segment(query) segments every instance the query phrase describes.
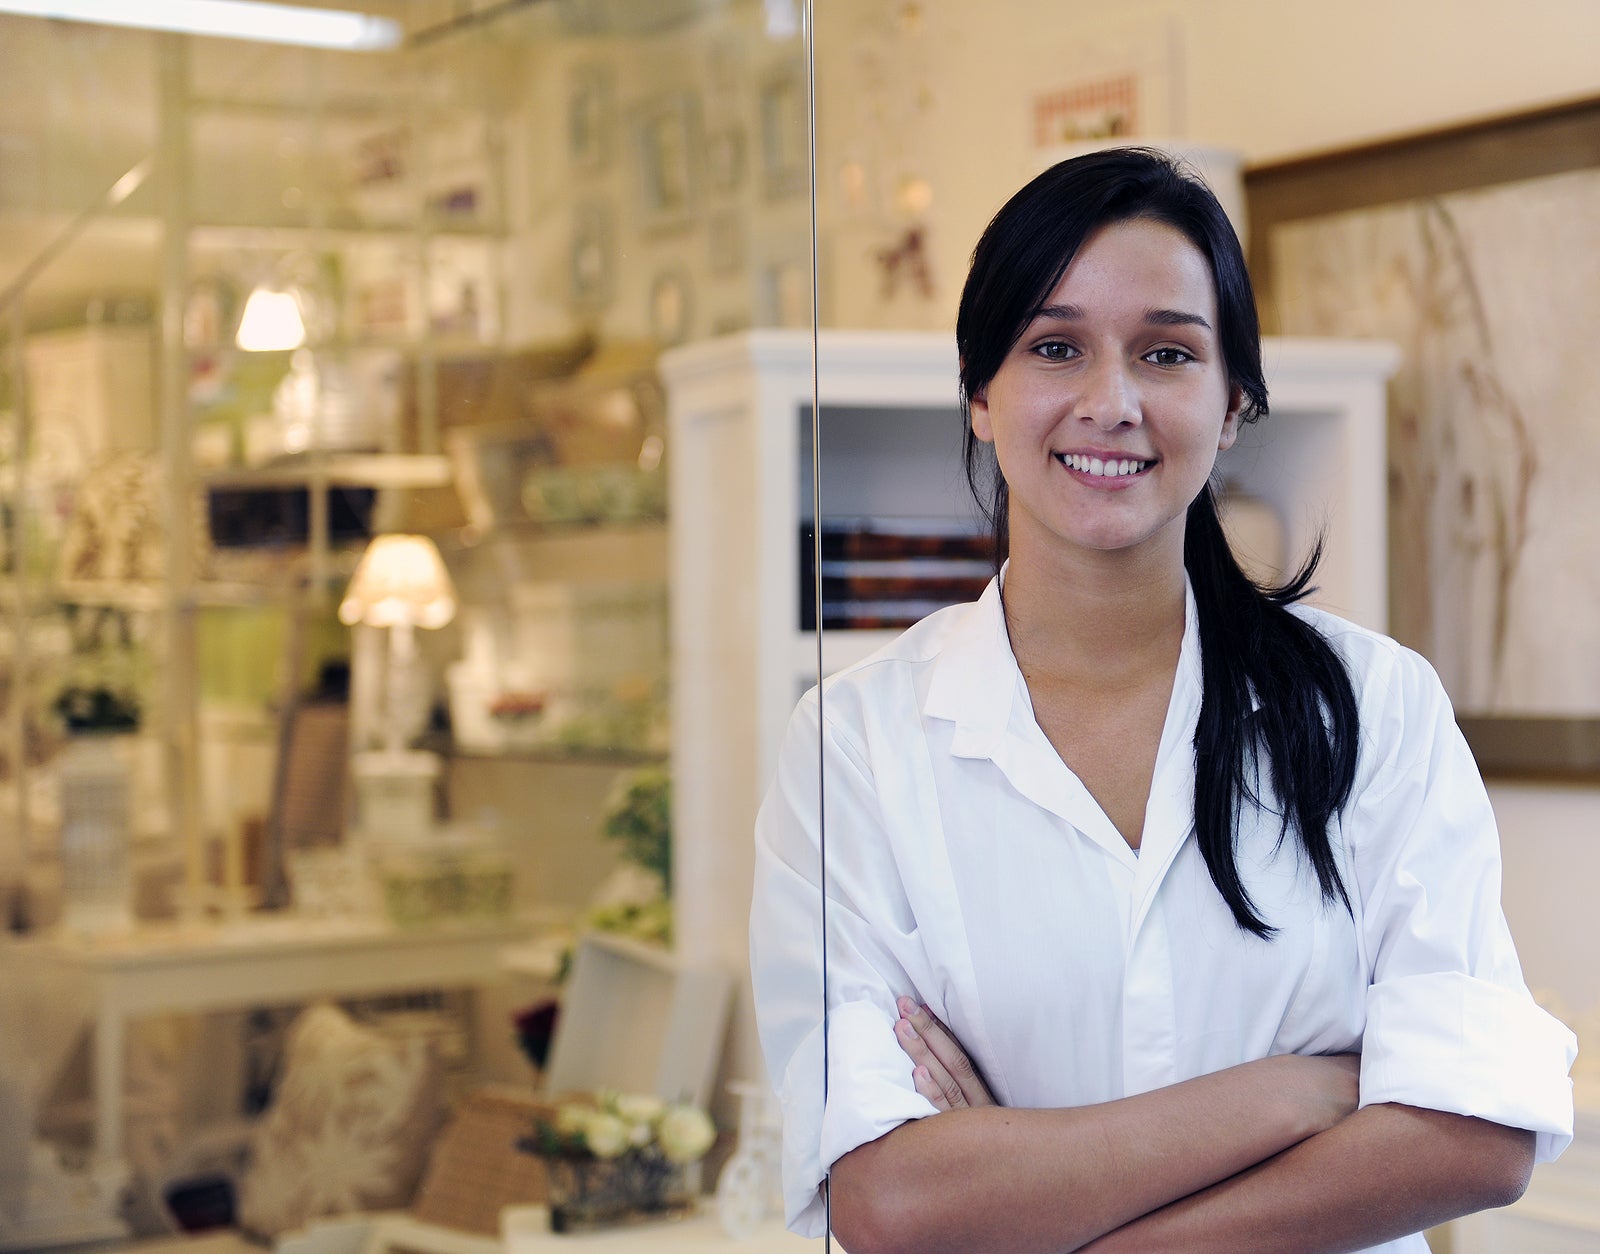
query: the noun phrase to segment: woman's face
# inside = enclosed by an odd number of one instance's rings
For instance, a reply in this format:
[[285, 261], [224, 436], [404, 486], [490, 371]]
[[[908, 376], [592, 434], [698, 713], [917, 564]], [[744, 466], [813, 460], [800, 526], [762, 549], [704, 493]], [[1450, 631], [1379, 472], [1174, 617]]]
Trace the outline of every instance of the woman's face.
[[976, 437], [992, 444], [1010, 492], [1010, 549], [1015, 558], [1039, 545], [1103, 551], [1133, 550], [1171, 544], [1181, 562], [1185, 513], [1209, 477], [1217, 452], [1233, 444], [1242, 395], [1230, 386], [1220, 345], [1214, 280], [1206, 257], [1182, 232], [1162, 222], [1138, 219], [1107, 225], [1089, 236], [981, 395], [971, 398], [971, 424]]

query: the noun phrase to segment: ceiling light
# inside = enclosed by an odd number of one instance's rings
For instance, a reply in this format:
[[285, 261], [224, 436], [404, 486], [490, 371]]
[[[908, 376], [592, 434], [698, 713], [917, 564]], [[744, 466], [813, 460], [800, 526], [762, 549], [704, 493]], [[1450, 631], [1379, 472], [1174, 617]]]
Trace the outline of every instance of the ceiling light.
[[218, 37], [356, 51], [394, 48], [402, 39], [401, 27], [392, 20], [352, 12], [246, 0], [143, 0], [139, 3], [108, 3], [104, 0], [0, 0], [0, 12]]

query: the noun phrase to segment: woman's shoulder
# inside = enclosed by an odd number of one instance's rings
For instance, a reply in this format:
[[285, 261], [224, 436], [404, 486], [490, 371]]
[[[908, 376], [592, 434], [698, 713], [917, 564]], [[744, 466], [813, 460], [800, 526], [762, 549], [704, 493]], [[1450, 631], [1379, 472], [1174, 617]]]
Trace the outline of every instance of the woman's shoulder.
[[[922, 688], [926, 678], [961, 631], [972, 624], [972, 616], [984, 614], [984, 601], [953, 604], [931, 614], [827, 675], [820, 686], [812, 686], [801, 701], [814, 707], [820, 698], [827, 707], [829, 721], [857, 721], [866, 708], [890, 700], [899, 701], [908, 693]], [[823, 655], [825, 660], [829, 651], [825, 632]], [[846, 640], [852, 633], [840, 633]]]
[[1315, 629], [1343, 661], [1355, 693], [1364, 740], [1409, 740], [1419, 735], [1432, 736], [1442, 716], [1453, 720], [1449, 698], [1432, 664], [1421, 654], [1384, 633], [1365, 627], [1324, 609], [1302, 603], [1291, 607], [1291, 613]]
[[1290, 607], [1290, 612], [1315, 629], [1340, 655], [1351, 674], [1352, 683], [1359, 688], [1375, 680], [1388, 681], [1403, 674], [1436, 677], [1431, 665], [1421, 654], [1382, 632], [1363, 626], [1321, 607], [1301, 602]]

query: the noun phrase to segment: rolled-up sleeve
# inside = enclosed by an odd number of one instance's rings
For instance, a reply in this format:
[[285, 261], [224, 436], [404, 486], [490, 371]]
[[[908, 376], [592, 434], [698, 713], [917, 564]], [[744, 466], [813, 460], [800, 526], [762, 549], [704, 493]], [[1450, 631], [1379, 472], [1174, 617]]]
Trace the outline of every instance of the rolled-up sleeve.
[[[832, 1163], [847, 1152], [936, 1109], [914, 1090], [910, 1062], [894, 1038], [895, 997], [916, 990], [906, 957], [917, 952], [915, 933], [886, 841], [882, 840], [877, 797], [866, 765], [833, 728], [821, 739], [815, 692], [803, 700], [789, 723], [775, 780], [760, 810], [756, 827], [756, 864], [750, 934], [752, 976], [758, 1025], [769, 1074], [777, 1081], [783, 1114], [783, 1185], [787, 1225], [806, 1236], [821, 1235], [825, 1222], [819, 1187]], [[824, 1107], [822, 874], [818, 818], [818, 769], [827, 759], [828, 867], [827, 871], [828, 1099]]]
[[1362, 1048], [1361, 1104], [1398, 1103], [1478, 1117], [1537, 1133], [1536, 1162], [1555, 1158], [1573, 1138], [1571, 1071], [1577, 1039], [1565, 1026], [1535, 1004], [1526, 987], [1500, 904], [1501, 866], [1497, 829], [1486, 790], [1438, 678], [1422, 658], [1403, 650], [1378, 724], [1379, 740], [1388, 742], [1387, 758], [1352, 807], [1345, 828], [1353, 857], [1361, 929], [1371, 975]]

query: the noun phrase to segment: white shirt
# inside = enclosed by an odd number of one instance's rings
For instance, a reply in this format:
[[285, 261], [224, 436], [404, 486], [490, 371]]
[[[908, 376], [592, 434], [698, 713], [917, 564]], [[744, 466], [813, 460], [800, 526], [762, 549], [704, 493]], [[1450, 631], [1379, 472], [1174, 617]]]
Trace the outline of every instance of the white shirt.
[[[918, 1095], [892, 1029], [900, 994], [927, 1003], [962, 1040], [1002, 1105], [1071, 1107], [1133, 1095], [1272, 1054], [1361, 1051], [1361, 1104], [1393, 1102], [1477, 1116], [1537, 1132], [1537, 1160], [1555, 1158], [1572, 1137], [1573, 1034], [1531, 1001], [1501, 910], [1499, 845], [1489, 801], [1440, 683], [1426, 661], [1393, 641], [1320, 611], [1296, 607], [1345, 658], [1359, 704], [1360, 748], [1355, 786], [1333, 841], [1354, 914], [1325, 902], [1294, 834], [1281, 844], [1275, 817], [1245, 807], [1236, 841], [1239, 873], [1259, 913], [1279, 931], [1269, 943], [1240, 930], [1211, 880], [1192, 835], [1193, 743], [1202, 686], [1193, 594], [1138, 851], [1132, 850], [1040, 730], [1007, 637], [997, 580], [977, 602], [938, 612], [826, 684], [822, 737], [815, 689], [796, 708], [758, 824], [751, 949], [758, 1021], [770, 1074], [778, 1080], [784, 1113], [784, 1188], [789, 1226], [810, 1236], [823, 1231], [818, 1182], [842, 1154], [936, 1108]], [[826, 773], [828, 898], [829, 1101], [823, 1110], [817, 789], [819, 742]], [[1425, 1252], [1418, 1235], [1374, 1248]]]

